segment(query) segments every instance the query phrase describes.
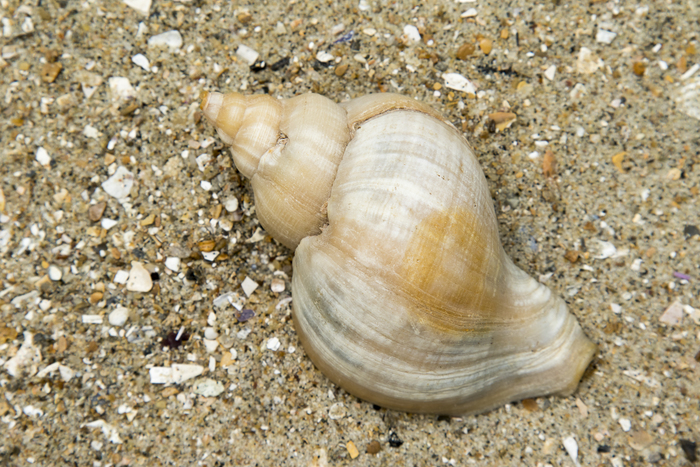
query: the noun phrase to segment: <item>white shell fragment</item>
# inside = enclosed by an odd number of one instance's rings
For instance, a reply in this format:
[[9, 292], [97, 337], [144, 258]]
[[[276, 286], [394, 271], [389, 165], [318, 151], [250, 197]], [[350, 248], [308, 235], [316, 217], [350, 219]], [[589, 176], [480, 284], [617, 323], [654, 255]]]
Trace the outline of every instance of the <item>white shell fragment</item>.
[[150, 273], [140, 262], [134, 261], [132, 263], [132, 267], [129, 273], [129, 277], [126, 283], [127, 290], [137, 292], [149, 292], [153, 286], [153, 284]]
[[577, 71], [582, 74], [591, 74], [596, 72], [603, 64], [602, 60], [601, 60], [589, 49], [585, 47], [582, 47], [579, 52], [578, 58], [576, 64]]
[[265, 238], [265, 231], [258, 227], [251, 237], [245, 241], [247, 242], [245, 243], [255, 243], [261, 241]]
[[122, 0], [126, 5], [132, 8], [144, 16], [149, 17], [152, 0]]
[[347, 411], [342, 401], [334, 404], [329, 408], [328, 415], [331, 420], [336, 420], [341, 419], [347, 415]]
[[120, 270], [116, 272], [114, 277], [113, 282], [117, 284], [125, 285], [127, 281], [129, 276], [129, 272], [122, 270]]
[[595, 239], [597, 241], [599, 254], [593, 258], [600, 259], [604, 259], [612, 257], [616, 255], [617, 251], [616, 247], [612, 243]]
[[688, 79], [694, 75], [699, 69], [700, 71], [700, 63], [697, 63], [692, 66], [685, 72], [680, 77], [681, 81], [684, 81]]
[[677, 300], [676, 300], [666, 309], [659, 319], [660, 322], [671, 325], [677, 325], [681, 323], [684, 313], [683, 305]]
[[189, 364], [174, 364], [170, 367], [153, 367], [149, 370], [150, 378], [150, 382], [153, 384], [171, 384], [169, 383], [179, 384], [185, 381], [195, 378], [203, 373], [204, 369], [201, 365]]
[[700, 76], [697, 76], [682, 86], [674, 90], [674, 100], [678, 109], [683, 113], [693, 118], [700, 120]]
[[179, 31], [175, 30], [171, 30], [154, 36], [148, 39], [148, 47], [168, 47], [172, 51], [177, 49], [181, 47], [183, 43], [182, 37]]
[[102, 187], [105, 192], [111, 196], [120, 200], [126, 198], [129, 194], [134, 184], [134, 176], [129, 170], [122, 166], [119, 166], [114, 174], [108, 179], [102, 183]]
[[617, 35], [617, 33], [610, 31], [602, 29], [598, 29], [597, 33], [596, 34], [596, 41], [600, 43], [609, 44], [611, 44]]
[[38, 147], [36, 153], [35, 158], [38, 163], [43, 166], [48, 166], [51, 162], [51, 158], [48, 153], [43, 147]]
[[444, 79], [446, 87], [455, 90], [465, 92], [469, 94], [476, 94], [476, 88], [471, 81], [462, 75], [457, 73], [447, 73], [442, 75], [443, 80]]
[[168, 257], [164, 262], [165, 267], [170, 270], [174, 272], [178, 272], [180, 268], [180, 258], [176, 257]]
[[578, 455], [578, 446], [576, 440], [572, 437], [568, 437], [563, 440], [563, 444], [567, 452], [572, 460], [576, 466], [580, 465], [577, 459]]
[[257, 288], [259, 284], [251, 279], [250, 279], [247, 275], [241, 285], [242, 288], [247, 297], [251, 297], [250, 296]]
[[226, 307], [230, 305], [240, 311], [242, 309], [245, 302], [245, 299], [241, 297], [235, 292], [227, 292], [213, 299], [213, 305], [219, 308]]
[[631, 423], [629, 419], [624, 418], [620, 418], [618, 421], [618, 422], [623, 430], [623, 431], [628, 432], [630, 431], [631, 427]]
[[695, 308], [689, 305], [682, 305], [682, 306], [684, 310], [694, 322], [696, 325], [700, 325], [700, 309]]
[[278, 338], [277, 337], [273, 337], [269, 339], [268, 339], [266, 343], [266, 347], [268, 350], [275, 351], [279, 350], [281, 344]]
[[90, 314], [82, 314], [81, 319], [82, 323], [87, 324], [102, 324], [104, 318], [100, 315]]
[[317, 60], [322, 63], [327, 63], [333, 60], [335, 57], [331, 54], [325, 51], [319, 51], [316, 55], [316, 60]]
[[403, 29], [403, 33], [410, 43], [411, 42], [416, 43], [421, 41], [421, 36], [417, 27], [412, 25], [405, 25]]
[[101, 218], [100, 223], [101, 227], [107, 230], [111, 229], [113, 227], [118, 224], [118, 221], [112, 219], [106, 218]]
[[42, 378], [46, 377], [48, 375], [53, 374], [57, 370], [58, 370], [62, 380], [66, 382], [70, 381], [75, 375], [75, 371], [69, 367], [58, 362], [54, 362], [53, 364], [49, 365], [45, 368], [37, 373], [37, 377]]
[[257, 61], [259, 57], [259, 53], [253, 49], [247, 46], [243, 45], [239, 45], [236, 51], [236, 55], [243, 59], [248, 65], [253, 65]]
[[554, 79], [556, 71], [556, 66], [552, 65], [545, 70], [544, 75], [550, 82]]
[[24, 341], [20, 348], [15, 355], [4, 364], [5, 369], [12, 377], [18, 377], [24, 373], [30, 376], [35, 374], [37, 371], [37, 365], [41, 362], [42, 358], [40, 350], [38, 347], [34, 346], [32, 333], [25, 331], [24, 334]]
[[146, 57], [142, 54], [137, 54], [132, 57], [132, 61], [133, 63], [147, 71], [150, 71], [150, 63], [147, 57]]
[[134, 89], [131, 85], [129, 79], [124, 77], [112, 77], [108, 80], [112, 101], [115, 102], [119, 102], [127, 100], [135, 97], [136, 93]]
[[98, 139], [100, 134], [98, 129], [90, 125], [86, 125], [86, 126], [83, 131], [83, 135], [89, 138]]
[[205, 349], [207, 353], [211, 353], [215, 352], [219, 345], [218, 341], [214, 340], [206, 339], [202, 339], [202, 341], [205, 347]]
[[207, 378], [202, 380], [198, 381], [194, 384], [193, 389], [194, 393], [200, 395], [204, 397], [215, 397], [223, 393], [224, 389], [224, 385], [220, 382], [212, 379]]
[[82, 425], [91, 428], [100, 428], [105, 437], [113, 444], [122, 444], [123, 442], [120, 437], [118, 431], [114, 426], [109, 424], [103, 420], [98, 420]]

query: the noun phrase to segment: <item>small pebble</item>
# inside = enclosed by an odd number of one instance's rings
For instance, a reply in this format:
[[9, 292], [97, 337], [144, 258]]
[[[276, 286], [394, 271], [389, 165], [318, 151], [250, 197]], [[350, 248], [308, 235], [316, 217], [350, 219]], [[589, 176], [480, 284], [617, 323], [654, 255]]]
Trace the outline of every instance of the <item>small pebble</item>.
[[285, 284], [284, 280], [280, 279], [273, 279], [271, 282], [271, 291], [276, 293], [280, 293], [284, 291], [285, 289]]
[[632, 432], [628, 440], [630, 447], [638, 451], [642, 451], [643, 450], [653, 443], [653, 439], [651, 435], [644, 430]]
[[459, 60], [464, 60], [475, 53], [476, 47], [471, 43], [465, 43], [459, 48], [456, 54], [456, 58], [461, 59]]
[[253, 18], [252, 14], [247, 10], [242, 10], [244, 11], [239, 12], [237, 16], [238, 20], [243, 24], [245, 25], [249, 23]]
[[390, 447], [394, 448], [398, 448], [402, 446], [404, 443], [404, 441], [400, 439], [396, 433], [392, 431], [389, 435], [388, 439], [388, 443]]
[[62, 277], [62, 270], [56, 266], [55, 265], [51, 265], [48, 269], [48, 275], [50, 280], [55, 281], [60, 281]]
[[646, 68], [646, 65], [642, 62], [636, 62], [632, 65], [632, 69], [635, 75], [639, 76], [643, 76], [645, 72]]
[[346, 63], [341, 65], [340, 65], [335, 68], [334, 72], [336, 76], [341, 77], [346, 73], [349, 67], [350, 66]]
[[109, 314], [108, 319], [110, 325], [120, 327], [124, 325], [128, 319], [129, 315], [129, 309], [120, 305]]
[[240, 322], [245, 322], [249, 320], [255, 316], [255, 314], [254, 310], [250, 309], [244, 309], [235, 315], [239, 323]]
[[101, 219], [106, 208], [106, 202], [101, 202], [90, 206], [88, 210], [88, 215], [89, 219], [93, 222], [97, 222]]
[[489, 55], [492, 50], [493, 46], [493, 42], [489, 39], [488, 38], [484, 38], [479, 41], [479, 46], [481, 50], [485, 55]]
[[601, 60], [589, 49], [585, 47], [582, 47], [579, 52], [576, 65], [577, 71], [582, 74], [591, 74], [597, 71], [603, 64]]
[[127, 280], [126, 285], [127, 290], [137, 292], [149, 292], [153, 286], [153, 282], [149, 271], [143, 267], [143, 266], [140, 262], [134, 261]]
[[690, 462], [696, 462], [698, 457], [697, 454], [697, 443], [686, 439], [682, 439], [678, 442], [686, 458]]
[[124, 285], [126, 284], [129, 277], [129, 272], [122, 270], [118, 270], [115, 274], [113, 281], [114, 283]]
[[224, 202], [224, 207], [229, 213], [234, 212], [238, 209], [239, 204], [237, 198], [233, 197], [229, 197], [231, 198], [227, 198]]
[[53, 63], [47, 63], [43, 65], [41, 72], [41, 77], [44, 82], [49, 83], [53, 83], [62, 69], [62, 65], [58, 61]]
[[346, 448], [352, 460], [359, 456], [359, 452], [357, 448], [353, 442], [349, 440], [346, 444]]
[[539, 410], [539, 407], [537, 403], [534, 399], [525, 399], [521, 401], [521, 402], [524, 408], [529, 412], [535, 412]]
[[149, 369], [150, 380], [151, 384], [168, 384], [173, 383], [178, 384], [201, 375], [205, 368], [199, 365], [187, 364], [174, 364], [170, 367], [153, 367]]
[[381, 445], [377, 440], [373, 440], [367, 445], [366, 452], [369, 454], [376, 454], [380, 452], [381, 450]]

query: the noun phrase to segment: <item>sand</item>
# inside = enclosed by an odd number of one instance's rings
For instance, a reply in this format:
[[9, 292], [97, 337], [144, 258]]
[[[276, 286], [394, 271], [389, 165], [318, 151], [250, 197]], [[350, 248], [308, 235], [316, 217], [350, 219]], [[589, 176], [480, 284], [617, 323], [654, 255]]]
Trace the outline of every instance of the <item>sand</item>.
[[[700, 96], [698, 6], [692, 2], [418, 2], [412, 1], [258, 2], [32, 1], [0, 0], [2, 28], [0, 154], [0, 387], [0, 465], [316, 465], [516, 465], [691, 465], [698, 440], [700, 305], [698, 298], [700, 238], [698, 213]], [[517, 401], [486, 413], [455, 418], [394, 412], [359, 400], [331, 383], [307, 358], [291, 322], [292, 252], [272, 239], [257, 222], [253, 192], [197, 104], [203, 90], [266, 93], [278, 99], [314, 91], [340, 102], [372, 92], [394, 92], [417, 98], [439, 111], [469, 139], [487, 177], [506, 251], [520, 267], [562, 296], [599, 350], [574, 395]], [[500, 111], [516, 115], [511, 125], [497, 128], [488, 116]]]

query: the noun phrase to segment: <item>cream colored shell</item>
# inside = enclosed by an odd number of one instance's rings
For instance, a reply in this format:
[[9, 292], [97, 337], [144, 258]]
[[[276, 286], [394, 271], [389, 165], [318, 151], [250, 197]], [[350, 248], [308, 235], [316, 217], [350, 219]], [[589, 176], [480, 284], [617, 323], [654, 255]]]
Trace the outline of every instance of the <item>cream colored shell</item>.
[[280, 101], [267, 97], [212, 93], [205, 97], [201, 107], [231, 148], [236, 165], [251, 181], [261, 224], [275, 239], [295, 250], [292, 290], [294, 324], [308, 356], [329, 379], [356, 396], [382, 406], [404, 411], [455, 414], [480, 412], [511, 401], [548, 394], [571, 394], [596, 350], [560, 298], [516, 267], [504, 252], [499, 239], [497, 223], [485, 177], [466, 140], [434, 110], [414, 100], [391, 94], [370, 95], [339, 105], [314, 93]]

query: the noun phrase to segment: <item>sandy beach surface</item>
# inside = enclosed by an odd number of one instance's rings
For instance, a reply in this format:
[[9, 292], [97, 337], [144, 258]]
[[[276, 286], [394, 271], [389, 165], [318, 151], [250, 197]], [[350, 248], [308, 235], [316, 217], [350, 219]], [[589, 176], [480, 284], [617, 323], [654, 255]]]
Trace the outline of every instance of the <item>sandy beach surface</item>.
[[[699, 432], [700, 362], [700, 207], [700, 7], [696, 1], [403, 1], [361, 0], [316, 2], [0, 0], [2, 27], [0, 81], [0, 465], [176, 466], [399, 466], [684, 466], [696, 463]], [[505, 249], [515, 263], [563, 298], [599, 351], [573, 396], [518, 400], [483, 414], [459, 417], [400, 413], [361, 401], [331, 383], [308, 359], [295, 333], [291, 317], [292, 252], [271, 238], [257, 222], [253, 190], [198, 107], [201, 91], [262, 92], [281, 99], [312, 91], [340, 102], [369, 93], [393, 92], [416, 98], [438, 110], [469, 139], [487, 177]], [[499, 126], [489, 116], [498, 112], [512, 114]]]

